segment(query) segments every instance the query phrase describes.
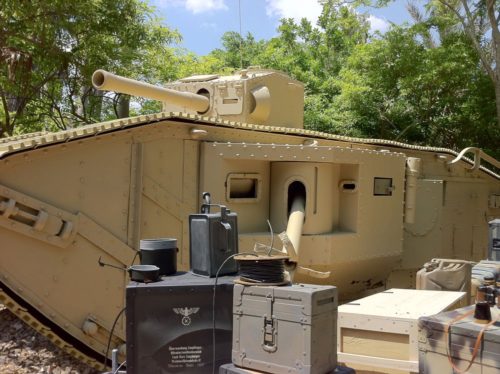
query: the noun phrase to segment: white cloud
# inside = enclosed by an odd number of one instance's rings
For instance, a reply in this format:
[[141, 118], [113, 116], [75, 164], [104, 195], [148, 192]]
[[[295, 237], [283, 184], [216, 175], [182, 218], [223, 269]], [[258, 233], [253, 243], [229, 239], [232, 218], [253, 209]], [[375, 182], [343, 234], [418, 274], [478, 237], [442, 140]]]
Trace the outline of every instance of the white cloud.
[[194, 14], [201, 13], [213, 10], [227, 10], [228, 8], [224, 2], [224, 0], [186, 0], [185, 5], [186, 9], [193, 12]]
[[370, 31], [373, 33], [377, 31], [381, 32], [379, 33], [384, 33], [388, 30], [390, 26], [389, 22], [381, 18], [379, 18], [373, 15], [369, 15], [368, 20], [370, 23]]
[[213, 30], [216, 30], [217, 28], [217, 24], [212, 22], [205, 22], [201, 23], [201, 28]]
[[151, 2], [155, 5], [161, 8], [170, 5], [179, 7], [183, 7], [194, 14], [204, 13], [205, 12], [219, 10], [227, 10], [228, 8], [224, 0], [152, 0]]
[[[296, 21], [300, 21], [302, 18], [306, 18], [310, 21], [312, 25], [316, 25], [317, 20], [321, 13], [322, 7], [317, 0], [266, 0], [266, 14], [271, 17], [286, 18], [292, 18]], [[370, 30], [373, 34], [376, 30], [384, 34], [389, 29], [390, 25], [386, 20], [373, 15], [369, 15], [368, 20], [370, 23]]]
[[322, 9], [321, 5], [315, 0], [266, 0], [266, 14], [271, 17], [276, 16], [280, 18], [292, 18], [297, 21], [299, 21], [303, 18], [307, 18], [313, 25], [315, 25]]

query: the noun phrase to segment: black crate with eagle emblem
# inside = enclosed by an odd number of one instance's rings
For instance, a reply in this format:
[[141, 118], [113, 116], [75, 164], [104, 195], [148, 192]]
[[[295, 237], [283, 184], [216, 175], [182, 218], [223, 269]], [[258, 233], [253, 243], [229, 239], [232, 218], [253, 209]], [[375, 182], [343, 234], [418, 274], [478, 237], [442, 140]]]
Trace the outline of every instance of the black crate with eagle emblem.
[[[218, 278], [215, 295], [215, 309], [213, 303], [215, 278], [208, 278], [189, 273], [178, 273], [172, 276], [163, 277], [161, 281], [153, 283], [144, 283], [130, 282], [126, 291], [126, 311], [127, 373], [207, 373], [212, 371], [214, 352], [216, 373], [219, 366], [231, 361], [233, 277], [226, 276]], [[215, 312], [215, 335], [213, 329]], [[215, 336], [215, 352], [213, 342]]]

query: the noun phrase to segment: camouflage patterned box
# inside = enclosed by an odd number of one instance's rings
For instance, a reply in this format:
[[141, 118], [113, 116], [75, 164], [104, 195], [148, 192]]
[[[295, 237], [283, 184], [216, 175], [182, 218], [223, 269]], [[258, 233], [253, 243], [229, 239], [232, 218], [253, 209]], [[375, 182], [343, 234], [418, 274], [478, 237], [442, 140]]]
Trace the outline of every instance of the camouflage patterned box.
[[[419, 319], [419, 372], [423, 374], [453, 374], [458, 371], [453, 369], [448, 356], [448, 351], [454, 366], [460, 370], [466, 370], [471, 360], [478, 335], [485, 325], [474, 322], [472, 314], [451, 324], [449, 336], [445, 333], [446, 327], [455, 319], [472, 310], [474, 306], [457, 309], [457, 310]], [[500, 321], [496, 323], [486, 329], [480, 343], [477, 355], [475, 359], [467, 373], [476, 374], [500, 374]], [[498, 318], [500, 311], [496, 308], [492, 308], [492, 318]]]

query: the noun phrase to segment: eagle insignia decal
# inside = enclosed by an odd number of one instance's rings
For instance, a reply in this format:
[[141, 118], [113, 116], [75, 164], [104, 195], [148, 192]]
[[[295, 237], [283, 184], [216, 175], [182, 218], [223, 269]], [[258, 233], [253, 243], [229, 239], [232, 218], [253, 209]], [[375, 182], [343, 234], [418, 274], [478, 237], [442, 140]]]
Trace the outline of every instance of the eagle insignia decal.
[[177, 314], [181, 315], [182, 317], [181, 321], [182, 325], [187, 326], [191, 325], [191, 320], [190, 315], [195, 314], [199, 311], [200, 308], [196, 307], [192, 308], [188, 308], [187, 307], [183, 308], [173, 308], [173, 311]]

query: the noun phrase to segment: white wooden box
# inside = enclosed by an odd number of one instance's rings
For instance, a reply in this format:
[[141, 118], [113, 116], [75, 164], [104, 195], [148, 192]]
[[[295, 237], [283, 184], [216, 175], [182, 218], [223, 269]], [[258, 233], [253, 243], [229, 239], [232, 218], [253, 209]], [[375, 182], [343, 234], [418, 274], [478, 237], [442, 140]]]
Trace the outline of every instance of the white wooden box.
[[370, 370], [382, 372], [418, 372], [418, 317], [432, 315], [455, 308], [465, 296], [464, 292], [396, 289], [391, 289], [342, 305], [338, 307], [338, 335], [337, 339], [338, 361], [359, 370]]

